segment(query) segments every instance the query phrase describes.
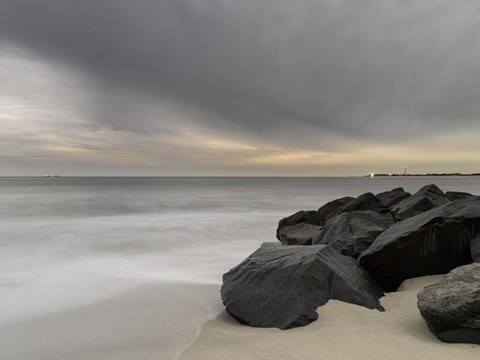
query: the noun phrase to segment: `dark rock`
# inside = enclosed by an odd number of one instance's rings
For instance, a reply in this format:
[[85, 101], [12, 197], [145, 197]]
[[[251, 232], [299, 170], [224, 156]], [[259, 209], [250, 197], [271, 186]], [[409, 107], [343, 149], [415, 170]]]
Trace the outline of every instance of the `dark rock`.
[[334, 212], [339, 208], [343, 206], [355, 198], [348, 196], [342, 198], [336, 199], [327, 203], [318, 209], [318, 213], [321, 219], [322, 223], [322, 227], [326, 222], [329, 215]]
[[278, 246], [284, 246], [281, 243], [277, 242], [265, 242], [261, 244], [261, 247]]
[[435, 284], [428, 286], [418, 294], [418, 307], [422, 316], [426, 321], [431, 332], [441, 340], [450, 343], [469, 343], [480, 344], [480, 263], [475, 263], [457, 268], [446, 275], [446, 278]]
[[470, 241], [471, 254], [473, 262], [480, 262], [480, 234], [477, 235], [477, 236]]
[[364, 193], [356, 198], [341, 206], [327, 216], [327, 220], [328, 220], [342, 213], [357, 211], [370, 210], [378, 212], [389, 212], [388, 208], [383, 205], [376, 196], [371, 193]]
[[369, 210], [367, 211], [358, 211], [343, 213], [327, 221], [323, 229], [313, 240], [313, 244], [328, 244], [343, 255], [355, 257], [356, 258], [374, 242], [375, 238], [394, 223], [392, 215], [388, 212], [382, 214]]
[[391, 209], [396, 221], [401, 221], [442, 205], [446, 204], [450, 201], [436, 185], [433, 184], [422, 187], [417, 193], [403, 200]]
[[445, 273], [459, 266], [471, 263], [470, 243], [480, 232], [480, 198], [470, 198], [447, 203], [440, 207], [431, 210], [393, 225], [377, 237], [373, 244], [359, 257], [359, 262], [379, 283], [387, 291], [395, 291], [402, 281], [409, 278], [434, 274]]
[[302, 223], [314, 225], [321, 226], [323, 225], [320, 217], [317, 211], [313, 210], [307, 211], [302, 210], [288, 217], [281, 219], [278, 224], [276, 236], [279, 241], [280, 239], [280, 230], [285, 227], [296, 225]]
[[448, 191], [446, 191], [448, 192], [445, 192], [445, 197], [452, 201], [454, 200], [463, 199], [471, 197], [472, 197], [476, 196], [466, 192]]
[[390, 191], [386, 191], [378, 194], [376, 196], [383, 205], [389, 208], [397, 204], [412, 195], [409, 193], [404, 191], [404, 190], [401, 186]]
[[312, 238], [320, 233], [322, 227], [320, 226], [302, 223], [294, 225], [281, 228], [278, 233], [279, 239], [282, 243], [286, 245], [312, 245]]
[[318, 318], [317, 309], [331, 298], [375, 309], [383, 310], [378, 299], [383, 295], [381, 290], [365, 271], [360, 268], [354, 259], [341, 255], [331, 248], [323, 245], [301, 246], [273, 246], [269, 245], [260, 248], [241, 263], [223, 276], [223, 283], [221, 291], [222, 299], [227, 311], [241, 323], [256, 327], [274, 327], [285, 329], [306, 325]]

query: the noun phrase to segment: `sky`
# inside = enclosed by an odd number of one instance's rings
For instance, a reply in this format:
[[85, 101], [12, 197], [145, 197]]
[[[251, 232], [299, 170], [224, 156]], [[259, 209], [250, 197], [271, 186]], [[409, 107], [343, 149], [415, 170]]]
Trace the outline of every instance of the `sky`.
[[364, 175], [372, 172], [399, 173], [406, 166], [410, 172], [480, 172], [480, 2], [473, 0], [301, 0], [0, 0], [0, 176], [34, 175], [235, 176], [323, 176]]

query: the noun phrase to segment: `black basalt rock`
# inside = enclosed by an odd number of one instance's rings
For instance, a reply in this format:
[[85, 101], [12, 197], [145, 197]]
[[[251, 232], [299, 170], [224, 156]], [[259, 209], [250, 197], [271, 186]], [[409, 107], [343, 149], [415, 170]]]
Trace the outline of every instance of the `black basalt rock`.
[[350, 256], [356, 258], [372, 244], [378, 235], [379, 235], [394, 223], [393, 217], [389, 212], [379, 213], [369, 210], [365, 211], [356, 211], [343, 213], [327, 221], [322, 231], [312, 239], [312, 244], [328, 244], [343, 255]]
[[480, 233], [480, 198], [469, 198], [452, 202], [399, 222], [393, 225], [377, 237], [373, 244], [359, 257], [360, 264], [386, 291], [394, 291], [405, 280], [409, 278], [435, 274], [446, 273], [455, 268], [472, 262], [471, 243]]
[[318, 235], [323, 227], [315, 225], [301, 223], [294, 225], [281, 228], [278, 233], [278, 237], [282, 244], [289, 245], [311, 245], [313, 237]]
[[446, 193], [445, 191], [445, 197], [452, 201], [460, 199], [464, 199], [467, 198], [476, 196], [466, 192], [451, 191], [447, 191]]
[[323, 245], [299, 246], [269, 245], [258, 249], [240, 264], [224, 275], [221, 291], [222, 299], [228, 313], [241, 323], [256, 327], [275, 327], [281, 329], [287, 329], [306, 325], [318, 318], [317, 308], [332, 299], [340, 300], [374, 309], [383, 310], [378, 300], [383, 294], [381, 289], [357, 263], [354, 259], [341, 255], [331, 248]]
[[327, 203], [318, 209], [318, 213], [322, 222], [321, 226], [325, 224], [330, 214], [335, 212], [338, 209], [348, 203], [355, 199], [352, 197], [348, 196], [342, 198], [336, 199]]
[[287, 217], [280, 220], [277, 229], [276, 236], [278, 240], [281, 240], [280, 235], [280, 230], [285, 227], [293, 226], [301, 223], [319, 226], [323, 225], [321, 218], [316, 210], [310, 210], [306, 211], [302, 210], [295, 213]]
[[473, 262], [480, 262], [480, 234], [476, 234], [478, 235], [474, 238], [472, 238], [470, 242], [470, 246], [471, 254]]
[[444, 279], [437, 283], [426, 287], [418, 295], [418, 307], [422, 316], [426, 321], [430, 331], [442, 341], [450, 343], [469, 343], [480, 344], [480, 263], [475, 263], [457, 268], [450, 272]]
[[389, 208], [392, 207], [397, 204], [412, 195], [409, 193], [404, 191], [403, 187], [399, 187], [392, 190], [379, 193], [376, 196], [383, 205]]
[[371, 193], [365, 193], [353, 199], [338, 208], [327, 216], [327, 221], [332, 218], [340, 214], [349, 212], [369, 210], [381, 213], [389, 212], [389, 209], [381, 203], [377, 197]]
[[433, 184], [422, 187], [419, 191], [403, 200], [391, 209], [396, 221], [401, 221], [442, 205], [447, 204], [450, 200], [445, 195], [436, 185]]

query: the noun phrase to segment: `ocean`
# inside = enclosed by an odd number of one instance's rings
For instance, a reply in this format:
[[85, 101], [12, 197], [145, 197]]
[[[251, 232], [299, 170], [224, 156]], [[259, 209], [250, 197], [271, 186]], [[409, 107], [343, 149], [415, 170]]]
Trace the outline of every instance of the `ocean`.
[[[455, 190], [480, 194], [480, 177], [376, 177], [309, 178], [149, 177], [107, 177], [13, 178], [0, 178], [0, 327], [89, 304], [143, 283], [221, 284], [221, 276], [257, 248], [262, 242], [275, 241], [276, 226], [280, 219], [299, 210], [316, 209], [330, 200], [348, 195], [355, 196], [365, 192], [376, 193], [402, 186], [407, 191], [414, 192], [424, 185], [434, 183], [444, 191]], [[212, 317], [219, 312], [219, 296], [212, 306]]]

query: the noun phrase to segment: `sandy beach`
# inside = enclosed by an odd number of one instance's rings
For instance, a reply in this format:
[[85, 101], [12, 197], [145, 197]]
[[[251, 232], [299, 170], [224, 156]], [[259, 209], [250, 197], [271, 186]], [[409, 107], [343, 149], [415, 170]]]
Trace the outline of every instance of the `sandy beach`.
[[224, 312], [217, 318], [206, 323], [203, 327], [200, 334], [191, 346], [182, 353], [181, 360], [255, 360], [286, 359], [317, 360], [321, 359], [336, 360], [381, 360], [388, 359], [405, 360], [409, 359], [436, 360], [449, 359], [478, 360], [480, 356], [480, 346], [468, 344], [446, 344], [441, 342], [430, 333], [416, 306], [416, 294], [424, 287], [441, 279], [442, 275], [417, 278], [405, 281], [397, 292], [387, 294], [381, 301], [386, 311], [381, 312], [338, 301], [331, 301], [318, 309], [319, 320], [305, 327], [286, 330], [253, 328], [241, 325]]
[[101, 301], [80, 307], [51, 314], [0, 327], [0, 359], [37, 360], [148, 360], [172, 359], [193, 340], [201, 325], [205, 320], [218, 314], [220, 303], [218, 299], [218, 286], [193, 284], [153, 284], [139, 286]]

